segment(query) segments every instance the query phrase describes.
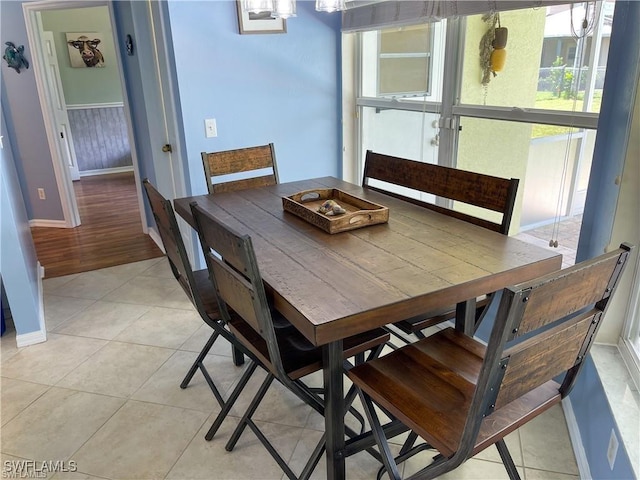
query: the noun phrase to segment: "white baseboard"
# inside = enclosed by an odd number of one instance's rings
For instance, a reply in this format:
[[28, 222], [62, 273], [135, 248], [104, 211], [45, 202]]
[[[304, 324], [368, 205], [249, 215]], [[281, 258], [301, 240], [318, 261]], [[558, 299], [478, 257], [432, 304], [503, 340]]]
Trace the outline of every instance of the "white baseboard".
[[40, 343], [45, 342], [47, 338], [46, 330], [38, 330], [40, 331], [31, 332], [24, 334], [16, 334], [16, 344], [18, 348]]
[[29, 220], [29, 227], [37, 227], [58, 228], [68, 228], [67, 223], [63, 220], [54, 220], [38, 219]]
[[38, 292], [39, 314], [39, 325], [40, 329], [36, 331], [23, 334], [16, 334], [16, 346], [19, 348], [44, 342], [47, 340], [47, 333], [45, 323], [43, 285], [42, 280], [44, 277], [44, 268], [38, 261], [37, 265], [38, 275]]
[[39, 310], [39, 322], [40, 330], [45, 333], [45, 341], [46, 339], [46, 328], [45, 319], [44, 300], [44, 296], [43, 281], [45, 274], [45, 269], [38, 260], [37, 264], [38, 276], [38, 288]]
[[80, 104], [66, 105], [67, 110], [84, 110], [90, 109], [113, 108], [124, 108], [124, 102], [110, 102], [108, 103], [102, 103]]
[[568, 429], [570, 438], [579, 472], [581, 480], [591, 480], [592, 478], [586, 452], [583, 445], [573, 408], [569, 397], [565, 397], [561, 403]]
[[161, 238], [159, 234], [156, 230], [155, 228], [148, 228], [148, 234], [152, 240], [156, 243], [162, 252], [166, 254], [166, 252]]
[[118, 167], [99, 169], [79, 171], [80, 177], [110, 174], [128, 172], [133, 172], [134, 170], [133, 166], [126, 166], [122, 167]]

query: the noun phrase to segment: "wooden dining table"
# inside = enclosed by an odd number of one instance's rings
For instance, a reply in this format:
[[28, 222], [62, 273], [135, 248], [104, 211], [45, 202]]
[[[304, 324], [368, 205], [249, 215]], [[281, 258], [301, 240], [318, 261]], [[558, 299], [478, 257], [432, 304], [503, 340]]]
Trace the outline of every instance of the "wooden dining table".
[[[331, 177], [324, 177], [229, 193], [195, 196], [174, 200], [175, 211], [194, 227], [190, 204], [195, 202], [209, 213], [238, 231], [251, 236], [265, 286], [273, 293], [274, 305], [309, 341], [323, 349], [323, 364], [327, 474], [329, 479], [345, 478], [345, 430], [344, 426], [342, 340], [346, 337], [458, 303], [463, 320], [456, 323], [457, 327], [472, 332], [467, 318], [472, 316], [466, 308], [471, 299], [560, 269], [562, 257], [557, 253], [365, 188]], [[282, 198], [305, 190], [335, 188], [390, 209], [388, 222], [332, 234], [283, 209]]]

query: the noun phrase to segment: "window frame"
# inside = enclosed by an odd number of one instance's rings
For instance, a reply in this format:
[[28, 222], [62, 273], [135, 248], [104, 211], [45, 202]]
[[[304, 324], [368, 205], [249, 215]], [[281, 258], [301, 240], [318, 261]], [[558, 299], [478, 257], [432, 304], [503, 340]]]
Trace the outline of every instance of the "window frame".
[[626, 311], [626, 321], [623, 327], [623, 332], [619, 340], [618, 347], [625, 362], [636, 387], [640, 390], [640, 254], [637, 254], [634, 277], [632, 281], [628, 305]]

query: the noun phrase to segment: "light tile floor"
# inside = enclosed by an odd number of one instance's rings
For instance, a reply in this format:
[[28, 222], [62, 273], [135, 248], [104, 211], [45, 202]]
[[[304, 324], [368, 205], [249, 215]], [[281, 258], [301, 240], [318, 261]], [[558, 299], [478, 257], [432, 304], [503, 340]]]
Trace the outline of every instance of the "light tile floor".
[[[47, 478], [95, 479], [280, 479], [285, 476], [251, 432], [245, 432], [233, 453], [224, 451], [224, 443], [261, 378], [257, 375], [213, 441], [206, 442], [203, 436], [220, 409], [199, 372], [185, 391], [178, 385], [210, 333], [172, 276], [165, 259], [161, 258], [106, 269], [45, 280], [45, 311], [49, 336], [47, 342], [19, 349], [15, 348], [15, 333], [9, 332], [0, 340], [0, 396], [0, 449], [4, 479], [13, 474], [6, 469], [23, 465], [22, 460], [51, 461], [75, 462], [77, 473], [49, 473]], [[523, 479], [567, 479], [579, 477], [562, 410], [558, 406], [520, 429], [506, 439]], [[272, 388], [254, 418], [273, 440], [294, 470], [299, 472], [322, 432], [322, 419], [283, 388]], [[502, 479], [508, 477], [493, 447], [442, 478], [459, 479]], [[243, 371], [232, 364], [229, 347], [220, 340], [206, 361], [224, 390], [229, 391]], [[374, 479], [379, 465], [365, 452], [347, 460], [347, 478]], [[408, 472], [419, 467], [418, 458], [403, 466]], [[314, 478], [325, 478], [323, 461], [314, 473]]]

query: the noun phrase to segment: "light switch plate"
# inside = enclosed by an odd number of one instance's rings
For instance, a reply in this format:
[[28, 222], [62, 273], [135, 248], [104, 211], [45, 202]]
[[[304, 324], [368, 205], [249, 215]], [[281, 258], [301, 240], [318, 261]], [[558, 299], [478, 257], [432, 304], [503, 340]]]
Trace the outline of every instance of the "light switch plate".
[[217, 137], [217, 129], [216, 120], [214, 119], [205, 119], [205, 134], [207, 138]]

